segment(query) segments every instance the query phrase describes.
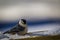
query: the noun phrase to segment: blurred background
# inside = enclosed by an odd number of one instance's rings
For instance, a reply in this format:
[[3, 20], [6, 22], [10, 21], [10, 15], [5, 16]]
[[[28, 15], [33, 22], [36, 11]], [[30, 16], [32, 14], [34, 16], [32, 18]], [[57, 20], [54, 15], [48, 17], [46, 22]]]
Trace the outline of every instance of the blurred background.
[[15, 25], [16, 25], [19, 20], [22, 19], [26, 19], [27, 21], [28, 28], [28, 32], [40, 31], [43, 30], [43, 31], [46, 30], [52, 30], [49, 32], [54, 31], [54, 32], [59, 29], [60, 31], [60, 0], [0, 0], [0, 31], [5, 31], [10, 28], [11, 28]]

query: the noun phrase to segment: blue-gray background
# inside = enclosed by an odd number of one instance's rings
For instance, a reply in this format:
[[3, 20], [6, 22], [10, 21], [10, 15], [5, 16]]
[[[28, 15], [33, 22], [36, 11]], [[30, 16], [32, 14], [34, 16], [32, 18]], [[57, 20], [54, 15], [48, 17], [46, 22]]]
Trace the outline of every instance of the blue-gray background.
[[22, 18], [27, 20], [28, 30], [28, 32], [38, 31], [45, 30], [51, 30], [56, 31], [54, 30], [60, 29], [60, 0], [48, 0], [50, 1], [46, 0], [34, 0], [36, 1], [32, 0], [16, 0], [18, 1], [14, 0], [0, 0], [0, 31], [4, 32], [5, 31], [11, 28], [17, 24], [20, 19], [22, 19]]

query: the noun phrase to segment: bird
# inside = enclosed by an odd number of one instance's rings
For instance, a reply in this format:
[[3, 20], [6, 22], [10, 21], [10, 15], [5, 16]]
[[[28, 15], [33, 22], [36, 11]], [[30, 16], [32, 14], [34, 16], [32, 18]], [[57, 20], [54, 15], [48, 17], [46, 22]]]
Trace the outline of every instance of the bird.
[[14, 27], [9, 30], [3, 33], [6, 34], [4, 33], [13, 34], [24, 35], [26, 34], [28, 30], [27, 29], [27, 23], [25, 19], [20, 19], [22, 20], [19, 20], [18, 24], [14, 25], [16, 26]]

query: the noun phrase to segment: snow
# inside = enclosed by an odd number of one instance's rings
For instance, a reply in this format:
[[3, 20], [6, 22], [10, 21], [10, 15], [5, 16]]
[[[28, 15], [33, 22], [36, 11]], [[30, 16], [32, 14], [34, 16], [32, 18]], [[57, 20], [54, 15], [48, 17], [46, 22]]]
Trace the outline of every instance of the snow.
[[3, 38], [5, 39], [0, 39], [3, 40], [10, 40], [7, 38]]

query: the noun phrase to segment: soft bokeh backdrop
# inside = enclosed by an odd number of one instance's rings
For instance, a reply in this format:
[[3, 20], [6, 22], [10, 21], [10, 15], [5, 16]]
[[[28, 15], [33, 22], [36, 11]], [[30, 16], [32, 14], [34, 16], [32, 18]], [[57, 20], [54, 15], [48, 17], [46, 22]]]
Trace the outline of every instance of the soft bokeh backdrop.
[[[7, 29], [12, 28], [12, 26], [16, 25], [21, 18], [22, 20], [22, 18], [27, 20], [28, 28], [28, 32], [38, 31], [43, 30], [56, 30], [56, 28], [59, 29], [60, 27], [60, 0], [0, 0], [0, 31], [6, 31]], [[43, 24], [43, 25], [42, 26], [42, 24]]]

